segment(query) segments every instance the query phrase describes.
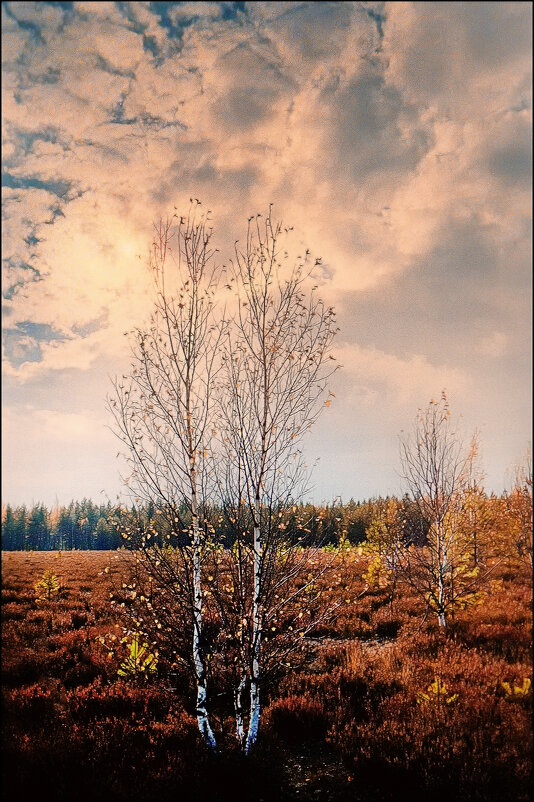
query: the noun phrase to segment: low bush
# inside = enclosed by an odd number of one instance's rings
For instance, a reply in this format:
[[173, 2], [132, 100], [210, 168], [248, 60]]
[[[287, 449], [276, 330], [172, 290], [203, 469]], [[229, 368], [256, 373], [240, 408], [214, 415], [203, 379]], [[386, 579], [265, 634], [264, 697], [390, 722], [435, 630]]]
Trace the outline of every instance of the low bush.
[[[3, 565], [2, 648], [4, 790], [12, 801], [42, 800], [92, 802], [145, 802], [173, 800], [220, 802], [246, 800], [404, 800], [528, 800], [531, 775], [532, 652], [531, 588], [527, 574], [516, 574], [512, 583], [500, 574], [501, 585], [481, 606], [456, 612], [445, 633], [425, 613], [421, 601], [406, 588], [392, 600], [380, 588], [363, 595], [362, 565], [346, 556], [346, 580], [324, 590], [341, 603], [334, 617], [303, 639], [290, 671], [262, 691], [265, 706], [257, 753], [245, 762], [235, 745], [227, 663], [215, 653], [210, 663], [210, 697], [221, 755], [213, 759], [202, 749], [195, 717], [193, 687], [185, 666], [174, 667], [160, 654], [157, 671], [142, 681], [117, 675], [132, 635], [119, 647], [124, 634], [121, 607], [111, 604], [108, 565], [120, 584], [122, 564], [113, 554], [83, 553], [6, 554]], [[66, 584], [69, 594], [38, 605], [33, 585], [46, 570], [53, 570]]]
[[328, 718], [322, 703], [311, 698], [302, 696], [288, 696], [277, 700], [270, 705], [265, 712], [263, 726], [264, 731], [271, 734], [271, 738], [281, 738], [286, 741], [297, 742], [313, 741], [323, 739], [328, 728]]

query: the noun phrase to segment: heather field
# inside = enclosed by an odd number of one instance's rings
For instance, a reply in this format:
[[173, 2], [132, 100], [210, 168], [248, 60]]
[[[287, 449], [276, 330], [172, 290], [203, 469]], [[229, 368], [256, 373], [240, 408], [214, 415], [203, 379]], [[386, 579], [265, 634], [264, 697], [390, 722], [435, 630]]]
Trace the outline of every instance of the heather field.
[[[334, 618], [303, 638], [292, 668], [265, 692], [260, 738], [255, 754], [246, 760], [236, 751], [232, 734], [231, 699], [225, 686], [225, 665], [214, 660], [210, 680], [214, 701], [213, 717], [220, 747], [217, 758], [207, 755], [200, 741], [194, 711], [192, 682], [185, 671], [170, 671], [163, 658], [144, 676], [119, 675], [129, 647], [123, 639], [128, 601], [115, 591], [128, 576], [131, 555], [126, 552], [4, 552], [2, 556], [2, 646], [4, 791], [11, 802], [40, 800], [129, 801], [154, 800], [528, 800], [531, 772], [531, 579], [526, 564], [511, 571], [503, 564], [484, 603], [457, 612], [444, 634], [432, 618], [424, 619], [419, 600], [404, 588], [391, 605], [385, 590], [367, 587], [362, 577], [370, 560], [353, 548], [342, 555], [330, 594], [346, 597]], [[47, 590], [34, 587], [48, 570], [58, 582]]]

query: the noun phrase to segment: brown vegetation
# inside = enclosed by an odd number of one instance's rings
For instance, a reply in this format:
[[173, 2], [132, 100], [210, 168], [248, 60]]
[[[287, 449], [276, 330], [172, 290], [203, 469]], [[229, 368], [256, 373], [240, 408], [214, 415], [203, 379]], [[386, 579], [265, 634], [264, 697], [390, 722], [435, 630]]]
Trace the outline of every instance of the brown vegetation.
[[[226, 691], [224, 662], [214, 659], [210, 684], [215, 691], [213, 717], [222, 756], [213, 758], [203, 750], [195, 718], [193, 685], [188, 673], [169, 665], [161, 654], [157, 671], [120, 678], [117, 672], [127, 656], [131, 637], [122, 644], [125, 608], [110, 599], [111, 582], [127, 576], [128, 554], [114, 552], [4, 553], [2, 569], [2, 645], [4, 786], [10, 800], [171, 800], [308, 799], [331, 800], [445, 799], [466, 800], [528, 799], [531, 764], [531, 690], [523, 680], [531, 677], [531, 585], [527, 563], [516, 562], [513, 572], [503, 563], [493, 575], [501, 581], [483, 603], [455, 612], [446, 632], [440, 631], [434, 617], [424, 620], [424, 605], [410, 589], [402, 587], [391, 604], [389, 588], [365, 588], [364, 576], [371, 558], [351, 548], [329, 594], [345, 599], [350, 585], [350, 601], [339, 606], [337, 617], [303, 638], [291, 670], [266, 692], [266, 707], [257, 754], [245, 761], [232, 744], [232, 700]], [[43, 600], [35, 586], [47, 570], [58, 579], [59, 589]]]

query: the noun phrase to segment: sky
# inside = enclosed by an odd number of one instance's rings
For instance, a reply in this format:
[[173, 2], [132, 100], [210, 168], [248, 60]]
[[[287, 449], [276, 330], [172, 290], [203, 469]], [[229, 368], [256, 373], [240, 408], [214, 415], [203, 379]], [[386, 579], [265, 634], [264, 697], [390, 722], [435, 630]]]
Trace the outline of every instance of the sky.
[[129, 369], [126, 331], [146, 318], [150, 295], [145, 261], [155, 220], [198, 199], [211, 210], [221, 261], [246, 229], [246, 218], [275, 204], [273, 215], [294, 228], [294, 236], [324, 260], [320, 292], [336, 309], [340, 329], [334, 351], [343, 367], [330, 382], [335, 397], [304, 444], [310, 465], [317, 459], [310, 498], [318, 502], [400, 493], [399, 435], [410, 427], [418, 410], [445, 390], [465, 441], [478, 429], [486, 489], [501, 492], [531, 443], [532, 280], [531, 263], [531, 3], [517, 2], [440, 3], [382, 2], [3, 2], [2, 7], [2, 181], [3, 333], [2, 496], [4, 503], [67, 503], [72, 499], [114, 500], [121, 491], [119, 449], [104, 402], [111, 378]]

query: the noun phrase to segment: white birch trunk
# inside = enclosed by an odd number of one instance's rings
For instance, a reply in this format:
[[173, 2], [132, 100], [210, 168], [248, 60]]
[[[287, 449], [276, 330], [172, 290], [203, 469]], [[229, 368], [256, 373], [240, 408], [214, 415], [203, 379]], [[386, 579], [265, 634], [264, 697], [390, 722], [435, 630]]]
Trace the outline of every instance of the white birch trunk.
[[445, 586], [442, 567], [440, 566], [438, 570], [438, 603], [437, 607], [438, 619], [439, 626], [445, 628], [446, 626], [445, 597]]
[[193, 544], [193, 582], [194, 600], [193, 655], [197, 686], [197, 693], [196, 710], [199, 729], [210, 750], [216, 751], [216, 741], [210, 725], [206, 704], [207, 698], [206, 673], [201, 648], [202, 620], [202, 601], [200, 537], [196, 501], [193, 497], [192, 510]]
[[261, 534], [259, 522], [259, 500], [256, 499], [255, 507], [256, 515], [256, 523], [254, 527], [254, 585], [252, 619], [253, 625], [253, 639], [252, 660], [250, 684], [250, 718], [245, 750], [245, 754], [249, 754], [257, 739], [261, 712], [259, 687], [260, 673], [261, 629]]
[[238, 686], [234, 695], [234, 703], [236, 722], [236, 734], [239, 745], [243, 748], [245, 741], [244, 707], [243, 698], [246, 686], [246, 674], [243, 672]]

